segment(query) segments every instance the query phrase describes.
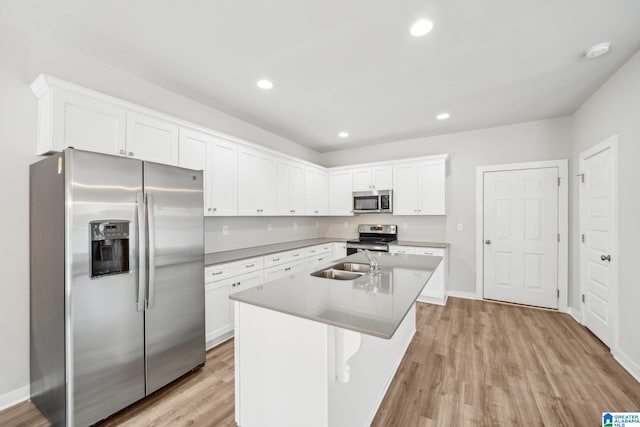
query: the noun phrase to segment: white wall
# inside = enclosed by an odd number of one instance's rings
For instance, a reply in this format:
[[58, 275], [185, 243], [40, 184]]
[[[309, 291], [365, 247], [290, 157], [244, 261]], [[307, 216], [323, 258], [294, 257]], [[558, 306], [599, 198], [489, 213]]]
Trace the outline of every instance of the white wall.
[[0, 408], [9, 394], [29, 384], [29, 312], [28, 185], [28, 165], [39, 159], [33, 155], [36, 148], [37, 102], [28, 85], [39, 73], [45, 73], [200, 124], [312, 161], [317, 157], [315, 152], [288, 140], [152, 84], [134, 76], [44, 40], [31, 39], [21, 32], [0, 21], [0, 146], [2, 151], [0, 190], [3, 208], [0, 215], [3, 225], [3, 244], [0, 250], [0, 270], [2, 274], [0, 289]]
[[[206, 253], [230, 250], [247, 247], [266, 245], [276, 243], [322, 237], [326, 235], [326, 224], [324, 218], [304, 217], [206, 217], [205, 221], [205, 249]], [[222, 226], [227, 226], [229, 230], [228, 235], [222, 235]]]
[[[619, 333], [618, 350], [631, 366], [635, 373], [636, 378], [640, 379], [640, 334], [638, 330], [640, 323], [640, 281], [637, 268], [640, 256], [640, 166], [640, 52], [638, 52], [592, 96], [574, 115], [574, 124], [572, 150], [572, 169], [577, 172], [580, 152], [615, 134], [618, 135], [618, 217], [619, 236], [617, 265], [619, 269]], [[579, 257], [577, 236], [579, 236], [578, 183], [574, 176], [571, 190], [573, 207], [571, 215], [573, 241], [576, 247], [571, 254], [571, 261], [573, 297], [572, 307], [579, 308]]]
[[[447, 179], [447, 217], [398, 217], [387, 215], [376, 219], [382, 222], [399, 224], [407, 223], [407, 231], [401, 227], [399, 232], [401, 240], [445, 241], [450, 243], [450, 277], [449, 288], [456, 291], [475, 292], [475, 180], [476, 166], [521, 162], [563, 159], [569, 158], [569, 148], [571, 140], [571, 118], [566, 117], [520, 124], [411, 140], [320, 154], [321, 163], [332, 166], [406, 158], [410, 157], [449, 153], [450, 157]], [[372, 221], [375, 217], [362, 215], [351, 219], [329, 219], [327, 233], [331, 235], [341, 232], [342, 221], [347, 220], [351, 223]], [[463, 232], [456, 231], [457, 224], [463, 224]]]

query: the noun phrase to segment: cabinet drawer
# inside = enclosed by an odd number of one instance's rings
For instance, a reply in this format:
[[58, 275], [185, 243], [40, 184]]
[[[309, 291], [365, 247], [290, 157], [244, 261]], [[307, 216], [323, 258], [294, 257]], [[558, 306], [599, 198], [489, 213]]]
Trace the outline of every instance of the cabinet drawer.
[[444, 257], [445, 253], [445, 250], [441, 248], [434, 248], [419, 247], [415, 248], [415, 254], [420, 255], [439, 256]]
[[237, 261], [235, 269], [237, 274], [241, 274], [259, 270], [263, 269], [264, 262], [263, 257], [254, 257], [256, 258], [251, 258], [239, 261]]
[[304, 249], [297, 249], [295, 250], [287, 251], [264, 256], [264, 267], [267, 268], [267, 267], [279, 265], [293, 261], [303, 258]]
[[415, 249], [417, 248], [405, 246], [391, 246], [389, 251], [393, 254], [416, 254]]
[[330, 243], [326, 244], [320, 245], [317, 245], [305, 248], [305, 257], [315, 257], [325, 253], [331, 252], [332, 248]]
[[234, 269], [235, 263], [226, 263], [224, 264], [219, 264], [210, 266], [205, 268], [205, 283], [208, 283], [221, 280], [229, 277], [234, 274]]
[[330, 253], [325, 253], [313, 257], [309, 257], [305, 259], [305, 270], [309, 272], [315, 271], [327, 265], [332, 261]]
[[304, 270], [304, 263], [301, 259], [297, 261], [293, 261], [285, 264], [271, 267], [264, 270], [264, 279], [265, 283], [279, 279], [300, 272]]

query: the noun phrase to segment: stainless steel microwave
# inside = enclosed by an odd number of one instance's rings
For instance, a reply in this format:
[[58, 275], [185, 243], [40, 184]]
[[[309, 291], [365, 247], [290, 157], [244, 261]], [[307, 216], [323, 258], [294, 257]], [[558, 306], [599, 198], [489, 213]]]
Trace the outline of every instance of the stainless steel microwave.
[[392, 213], [392, 190], [381, 190], [383, 191], [359, 192], [353, 192], [353, 213]]

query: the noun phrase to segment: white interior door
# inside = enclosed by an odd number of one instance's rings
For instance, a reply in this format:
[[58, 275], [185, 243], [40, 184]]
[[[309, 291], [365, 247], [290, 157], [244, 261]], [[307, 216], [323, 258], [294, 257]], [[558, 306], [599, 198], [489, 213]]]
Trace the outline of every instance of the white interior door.
[[615, 204], [613, 199], [614, 189], [614, 159], [610, 145], [601, 150], [590, 150], [581, 156], [581, 169], [584, 181], [580, 188], [580, 209], [582, 241], [580, 254], [581, 266], [581, 287], [584, 298], [583, 323], [588, 328], [606, 344], [611, 346], [612, 338], [612, 308], [614, 285], [612, 264], [616, 261], [614, 251], [614, 210]]
[[547, 168], [484, 172], [484, 298], [558, 309], [558, 168]]

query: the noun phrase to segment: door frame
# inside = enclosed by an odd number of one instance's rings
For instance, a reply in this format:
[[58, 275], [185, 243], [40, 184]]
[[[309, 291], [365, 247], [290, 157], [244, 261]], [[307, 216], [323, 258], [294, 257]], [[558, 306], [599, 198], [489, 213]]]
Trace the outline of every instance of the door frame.
[[528, 169], [557, 168], [560, 181], [558, 192], [558, 231], [560, 235], [560, 241], [558, 245], [558, 289], [560, 293], [558, 300], [558, 311], [567, 313], [569, 299], [568, 282], [568, 162], [568, 158], [558, 160], [480, 166], [476, 166], [476, 293], [476, 299], [483, 299], [484, 259], [483, 253], [484, 243], [484, 173], [491, 172], [524, 170]]
[[[584, 163], [588, 157], [591, 157], [607, 149], [611, 150], [613, 172], [612, 193], [612, 213], [611, 217], [612, 223], [612, 238], [610, 254], [615, 261], [610, 264], [612, 284], [616, 285], [610, 288], [610, 295], [609, 307], [611, 315], [611, 321], [609, 325], [611, 343], [604, 343], [610, 346], [610, 350], [617, 348], [618, 338], [618, 244], [618, 223], [617, 219], [618, 209], [618, 135], [614, 134], [606, 139], [581, 152], [579, 156], [579, 175], [584, 174]], [[586, 276], [585, 265], [583, 258], [586, 254], [585, 248], [578, 235], [577, 237], [579, 244], [579, 292], [580, 290], [579, 301], [581, 311], [580, 322], [584, 326], [586, 313], [585, 304], [582, 300], [586, 286], [583, 281]], [[584, 186], [578, 180], [579, 202], [578, 206], [579, 226], [579, 235], [581, 235], [586, 225], [584, 199]]]

